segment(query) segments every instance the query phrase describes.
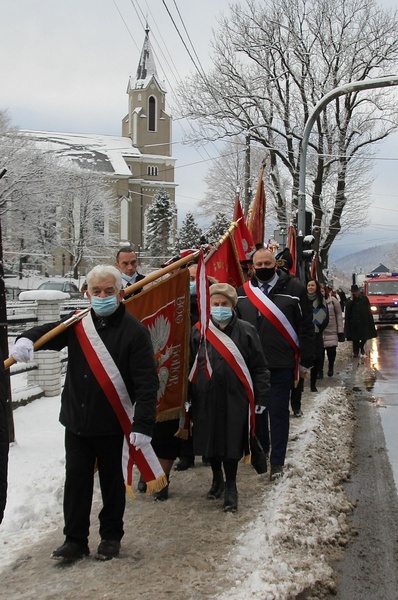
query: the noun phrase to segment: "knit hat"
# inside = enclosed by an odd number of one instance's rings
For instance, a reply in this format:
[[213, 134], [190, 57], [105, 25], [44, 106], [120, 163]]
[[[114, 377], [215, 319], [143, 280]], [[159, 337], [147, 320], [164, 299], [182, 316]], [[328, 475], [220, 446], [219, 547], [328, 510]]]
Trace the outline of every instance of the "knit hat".
[[209, 289], [210, 297], [216, 294], [220, 294], [228, 298], [231, 302], [233, 307], [235, 307], [237, 303], [237, 293], [234, 287], [226, 283], [217, 283], [211, 285]]

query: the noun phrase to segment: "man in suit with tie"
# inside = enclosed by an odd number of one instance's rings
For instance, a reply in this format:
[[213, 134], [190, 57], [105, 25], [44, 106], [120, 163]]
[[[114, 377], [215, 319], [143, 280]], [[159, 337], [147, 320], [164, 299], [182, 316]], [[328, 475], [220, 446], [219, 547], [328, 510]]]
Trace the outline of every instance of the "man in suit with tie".
[[236, 309], [238, 316], [254, 325], [258, 331], [271, 375], [271, 389], [267, 409], [261, 414], [256, 414], [257, 433], [266, 452], [270, 451], [270, 479], [274, 480], [282, 477], [289, 432], [289, 403], [291, 390], [300, 368], [302, 372], [310, 369], [314, 361], [314, 327], [312, 321], [312, 311], [305, 287], [287, 272], [278, 268], [274, 254], [266, 248], [260, 248], [253, 255], [254, 273], [251, 280], [238, 289], [238, 301]]

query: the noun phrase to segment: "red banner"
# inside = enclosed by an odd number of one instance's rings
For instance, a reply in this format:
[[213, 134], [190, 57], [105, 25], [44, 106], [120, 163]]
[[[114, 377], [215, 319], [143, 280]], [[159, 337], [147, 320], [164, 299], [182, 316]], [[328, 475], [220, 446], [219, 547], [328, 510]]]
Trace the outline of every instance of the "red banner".
[[255, 197], [249, 218], [248, 226], [253, 238], [254, 244], [263, 244], [264, 240], [265, 218], [265, 196], [263, 180], [264, 166], [261, 169], [257, 188]]
[[240, 261], [245, 261], [250, 260], [252, 253], [255, 249], [255, 247], [251, 233], [245, 221], [243, 212], [238, 193], [235, 198], [233, 221], [237, 222], [238, 225], [234, 232], [234, 238], [238, 255]]
[[290, 252], [292, 259], [292, 266], [289, 271], [294, 277], [298, 273], [297, 268], [297, 254], [296, 235], [296, 231], [294, 226], [290, 225], [288, 229], [287, 239], [287, 243], [286, 245]]
[[190, 333], [190, 308], [189, 285], [189, 269], [180, 269], [179, 271], [152, 285], [135, 296], [125, 302], [126, 310], [142, 322], [148, 329], [152, 340], [159, 379], [159, 387], [157, 405], [157, 421], [174, 419], [179, 417], [181, 408], [185, 404], [187, 390], [189, 359], [188, 353]]
[[244, 277], [233, 238], [229, 235], [223, 243], [208, 260], [205, 260], [206, 268], [206, 274], [215, 278], [220, 283], [227, 283], [238, 289], [244, 282]]

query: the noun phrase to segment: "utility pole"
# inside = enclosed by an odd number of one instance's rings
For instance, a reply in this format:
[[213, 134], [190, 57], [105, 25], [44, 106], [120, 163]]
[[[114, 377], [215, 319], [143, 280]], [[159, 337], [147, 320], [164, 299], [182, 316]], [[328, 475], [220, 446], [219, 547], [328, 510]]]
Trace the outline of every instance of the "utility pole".
[[[342, 95], [361, 90], [394, 86], [398, 85], [398, 75], [393, 75], [386, 77], [352, 82], [335, 88], [321, 98], [321, 99], [314, 108], [305, 125], [301, 145], [299, 169], [298, 217], [298, 239], [298, 248], [302, 244], [302, 240], [305, 235], [305, 220], [306, 196], [305, 192], [306, 176], [306, 168], [307, 150], [309, 138], [313, 126], [320, 113], [329, 102]], [[305, 284], [305, 271], [303, 257], [299, 253], [300, 275], [301, 282]]]
[[[3, 253], [1, 222], [0, 219], [0, 340], [1, 360], [8, 358], [8, 333], [7, 314], [5, 288], [4, 276]], [[10, 376], [10, 371], [6, 369], [5, 373], [7, 397], [6, 404], [8, 429], [10, 442], [15, 441], [15, 435], [12, 408]], [[7, 169], [3, 168], [0, 171], [0, 180], [5, 176]]]

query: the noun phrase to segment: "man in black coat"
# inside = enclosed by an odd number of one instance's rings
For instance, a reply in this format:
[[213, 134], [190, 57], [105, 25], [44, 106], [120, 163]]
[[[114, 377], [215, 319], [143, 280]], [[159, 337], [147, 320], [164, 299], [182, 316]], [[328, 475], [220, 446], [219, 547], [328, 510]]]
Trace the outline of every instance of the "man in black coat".
[[352, 297], [346, 302], [345, 317], [345, 333], [347, 341], [352, 341], [353, 345], [353, 356], [358, 357], [360, 352], [363, 356], [365, 353], [365, 344], [367, 340], [377, 336], [376, 330], [370, 305], [368, 298], [360, 292], [358, 285], [354, 284], [351, 288]]
[[[99, 530], [101, 541], [95, 557], [100, 560], [108, 560], [118, 555], [123, 534], [123, 520], [126, 493], [122, 465], [123, 444], [125, 437], [123, 417], [134, 409], [134, 419], [130, 441], [137, 450], [150, 443], [156, 416], [158, 381], [152, 344], [148, 330], [134, 317], [127, 313], [122, 302], [123, 292], [120, 272], [114, 266], [98, 265], [87, 275], [88, 295], [91, 305], [91, 312], [81, 320], [42, 346], [43, 350], [59, 350], [68, 346], [68, 367], [61, 402], [60, 422], [65, 428], [65, 446], [66, 472], [64, 495], [65, 542], [53, 552], [52, 559], [73, 561], [89, 554], [88, 540], [93, 488], [94, 469], [97, 464], [102, 496], [103, 506], [99, 514]], [[50, 323], [27, 330], [17, 340], [10, 353], [16, 361], [27, 362], [33, 357], [33, 343], [59, 323]]]
[[0, 523], [2, 522], [6, 505], [7, 491], [7, 474], [8, 464], [9, 442], [9, 437], [6, 406], [7, 400], [7, 389], [5, 375], [4, 376], [3, 358], [0, 350]]
[[[123, 289], [145, 278], [145, 276], [137, 272], [137, 268], [138, 262], [136, 253], [129, 247], [123, 247], [117, 252], [115, 266], [120, 270], [122, 277], [122, 287]], [[135, 293], [141, 292], [142, 288], [139, 288]]]
[[[299, 344], [299, 353], [300, 369], [302, 373], [309, 370], [314, 364], [315, 339], [312, 318], [312, 310], [305, 287], [283, 270], [277, 269], [275, 257], [271, 251], [263, 248], [256, 251], [253, 256], [254, 276], [244, 286], [238, 289], [238, 301], [236, 309], [238, 316], [254, 325], [259, 333], [270, 374], [271, 389], [267, 409], [262, 415], [257, 415], [257, 431], [263, 446], [267, 452], [271, 446], [270, 462], [271, 466], [270, 476], [272, 480], [282, 477], [289, 432], [289, 403], [291, 389], [293, 385], [297, 359], [295, 351], [284, 335], [285, 329], [278, 318], [281, 314], [288, 328], [292, 328]], [[250, 286], [265, 294], [272, 303], [271, 307], [275, 310], [276, 318], [264, 315], [254, 303], [255, 294], [250, 294]]]

